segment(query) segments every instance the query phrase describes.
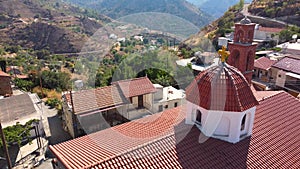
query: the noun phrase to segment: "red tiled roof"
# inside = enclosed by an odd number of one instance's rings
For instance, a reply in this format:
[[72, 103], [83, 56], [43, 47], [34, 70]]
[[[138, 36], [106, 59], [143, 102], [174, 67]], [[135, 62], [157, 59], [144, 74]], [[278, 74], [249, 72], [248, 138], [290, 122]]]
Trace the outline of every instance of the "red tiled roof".
[[[17, 78], [22, 79], [27, 79], [28, 77], [28, 75], [16, 75]], [[14, 76], [13, 74], [12, 76]]]
[[162, 112], [143, 119], [127, 123], [83, 137], [52, 146], [50, 146], [50, 149], [64, 166], [69, 169], [82, 168], [143, 168], [186, 168], [190, 169], [209, 168], [298, 168], [300, 165], [300, 124], [300, 101], [284, 92], [282, 92], [261, 101], [257, 107], [252, 136], [234, 144], [211, 138], [203, 143], [199, 143], [199, 139], [202, 135], [200, 131], [194, 126], [184, 124], [184, 119], [183, 115], [185, 110], [179, 107]]
[[[79, 91], [72, 94], [75, 112], [77, 114], [82, 113], [99, 110], [106, 108], [123, 104], [127, 103], [127, 101], [120, 90], [114, 85], [110, 85], [112, 86], [108, 86], [94, 89], [86, 90]], [[66, 97], [69, 103], [70, 103], [70, 97], [67, 93]]]
[[257, 68], [264, 70], [266, 70], [270, 69], [272, 65], [277, 61], [273, 60], [272, 60], [266, 57], [261, 57], [257, 59], [254, 61], [254, 67]]
[[130, 97], [142, 95], [154, 92], [156, 91], [155, 88], [150, 80], [146, 77], [140, 77], [142, 78], [137, 78], [126, 80], [117, 81], [113, 83], [119, 85], [122, 91], [125, 96], [125, 97], [129, 98]]
[[244, 76], [235, 68], [229, 65], [225, 64], [225, 66], [216, 66], [201, 72], [187, 88], [186, 91], [186, 99], [191, 102], [204, 108], [210, 110], [218, 110], [233, 111], [240, 112], [248, 109], [258, 104], [258, 103], [252, 93], [250, 86]]
[[9, 77], [10, 77], [10, 75], [0, 70], [0, 76]]
[[128, 151], [133, 148], [150, 142], [153, 140], [158, 139], [173, 132], [173, 127], [180, 123], [184, 118], [184, 113], [179, 106], [177, 108], [168, 110], [163, 113], [159, 113], [145, 118], [134, 121], [120, 125], [95, 133], [76, 139], [68, 141], [64, 143], [56, 145], [49, 148], [57, 155], [58, 155], [61, 161], [65, 161], [66, 168], [80, 168], [94, 164], [94, 165], [109, 158]]
[[294, 73], [299, 74], [300, 74], [300, 59], [293, 58], [289, 57], [284, 57], [284, 58], [280, 60], [276, 63], [273, 65], [271, 66], [282, 70], [283, 70]]
[[281, 28], [278, 28], [264, 27], [260, 26], [259, 29], [261, 31], [267, 32], [278, 33], [282, 31], [283, 30], [285, 29]]
[[252, 90], [255, 97], [257, 101], [261, 101], [273, 96], [278, 94], [284, 91], [254, 91]]

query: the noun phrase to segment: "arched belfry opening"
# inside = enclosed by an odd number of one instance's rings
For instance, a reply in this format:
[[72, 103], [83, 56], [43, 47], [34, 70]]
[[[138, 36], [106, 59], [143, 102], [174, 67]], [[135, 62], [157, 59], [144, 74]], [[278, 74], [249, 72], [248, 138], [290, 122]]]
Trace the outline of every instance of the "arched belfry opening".
[[232, 59], [234, 59], [234, 64], [231, 66], [238, 67], [239, 67], [240, 57], [240, 51], [238, 50], [234, 50], [231, 55]]
[[236, 34], [235, 42], [240, 43], [241, 43], [243, 38], [244, 38], [244, 32], [242, 30], [238, 30], [238, 32]]
[[254, 52], [253, 51], [249, 51], [247, 55], [246, 66], [246, 71], [250, 71], [254, 68], [253, 67], [252, 65], [255, 63], [251, 63], [254, 61], [253, 55], [254, 57]]

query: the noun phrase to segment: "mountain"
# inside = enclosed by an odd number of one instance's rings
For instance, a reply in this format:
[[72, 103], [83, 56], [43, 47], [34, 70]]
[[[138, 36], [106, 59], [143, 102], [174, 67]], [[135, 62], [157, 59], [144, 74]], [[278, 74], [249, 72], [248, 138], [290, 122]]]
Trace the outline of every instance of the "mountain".
[[[241, 0], [217, 0], [219, 1], [213, 0], [186, 0], [189, 2], [200, 8], [203, 11], [207, 13], [216, 18], [218, 18], [222, 16], [228, 9], [230, 7], [238, 3]], [[247, 2], [248, 3], [252, 1], [253, 0], [246, 0], [243, 2]]]
[[265, 17], [274, 18], [292, 24], [300, 26], [300, 1], [298, 0], [279, 0], [275, 1], [265, 0], [253, 0], [253, 1], [249, 7], [249, 11], [251, 14]]
[[216, 1], [206, 0], [187, 0], [194, 4], [202, 10], [216, 18], [220, 17], [221, 16], [227, 11], [230, 6], [234, 6], [233, 5], [238, 3], [240, 1], [238, 0], [220, 0]]
[[52, 0], [0, 0], [0, 45], [4, 46], [7, 45], [19, 45], [26, 48], [31, 48], [35, 50], [47, 49], [54, 53], [72, 53], [80, 51], [83, 44], [95, 31], [102, 27], [105, 23], [111, 20], [107, 17], [96, 13], [90, 10], [86, 10], [78, 7], [69, 5], [60, 1]]
[[103, 1], [97, 0], [84, 0], [86, 1], [78, 0], [66, 0], [72, 3], [82, 6], [88, 7], [96, 10], [103, 14], [115, 19], [127, 16], [127, 15], [145, 12], [155, 12], [166, 13], [174, 15], [182, 18], [187, 20], [191, 22], [195, 25], [199, 27], [205, 26], [207, 24], [211, 22], [213, 18], [209, 15], [203, 12], [195, 6], [188, 2], [184, 0], [101, 0]]
[[[254, 0], [250, 5], [248, 4], [245, 5], [237, 4], [231, 7], [225, 12], [223, 16], [203, 28], [196, 34], [187, 39], [185, 42], [188, 46], [193, 47], [198, 47], [204, 45], [208, 41], [216, 46], [218, 37], [222, 36], [233, 31], [232, 27], [234, 26], [234, 23], [239, 22], [246, 14], [253, 22], [265, 27], [286, 28], [285, 32], [291, 35], [299, 32], [295, 32], [295, 30], [300, 30], [296, 27], [288, 27], [287, 29], [287, 24], [285, 22], [289, 22], [295, 25], [299, 25], [300, 18], [299, 17], [299, 10], [300, 4], [299, 0], [283, 0], [279, 1], [263, 0]], [[277, 12], [274, 16], [268, 15], [265, 12], [269, 10], [285, 11], [281, 13]], [[284, 22], [278, 21], [280, 16]], [[244, 10], [248, 7], [249, 6], [248, 10]], [[273, 17], [274, 19], [269, 19]]]

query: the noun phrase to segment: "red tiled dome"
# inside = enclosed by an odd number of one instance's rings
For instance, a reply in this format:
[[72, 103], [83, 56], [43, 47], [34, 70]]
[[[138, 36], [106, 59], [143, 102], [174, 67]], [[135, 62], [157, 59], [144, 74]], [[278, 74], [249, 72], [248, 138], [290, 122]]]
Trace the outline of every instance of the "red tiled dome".
[[241, 112], [257, 105], [258, 103], [253, 94], [251, 90], [250, 86], [245, 78], [242, 73], [232, 66], [225, 63], [222, 63], [219, 65], [211, 68], [201, 72], [187, 88], [186, 91], [186, 98], [188, 101], [200, 106], [208, 110], [213, 110], [230, 111]]

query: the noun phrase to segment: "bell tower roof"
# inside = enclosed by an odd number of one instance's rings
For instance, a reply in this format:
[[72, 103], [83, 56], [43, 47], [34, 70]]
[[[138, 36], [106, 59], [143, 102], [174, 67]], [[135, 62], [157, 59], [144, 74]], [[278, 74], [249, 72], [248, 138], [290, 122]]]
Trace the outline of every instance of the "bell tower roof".
[[243, 25], [250, 24], [252, 23], [250, 19], [246, 16], [240, 21], [240, 24], [245, 24]]

